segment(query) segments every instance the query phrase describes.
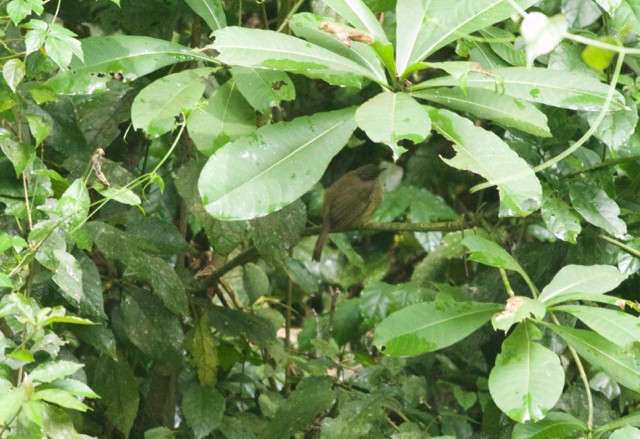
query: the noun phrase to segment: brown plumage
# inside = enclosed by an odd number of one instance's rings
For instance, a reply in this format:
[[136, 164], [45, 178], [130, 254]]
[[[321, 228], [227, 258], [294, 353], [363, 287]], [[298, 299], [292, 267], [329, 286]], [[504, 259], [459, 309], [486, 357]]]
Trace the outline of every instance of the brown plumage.
[[323, 213], [323, 228], [317, 239], [311, 260], [320, 261], [323, 248], [330, 233], [355, 228], [365, 223], [380, 205], [382, 201], [382, 187], [378, 176], [383, 170], [374, 165], [368, 164], [349, 172], [340, 178], [325, 191]]

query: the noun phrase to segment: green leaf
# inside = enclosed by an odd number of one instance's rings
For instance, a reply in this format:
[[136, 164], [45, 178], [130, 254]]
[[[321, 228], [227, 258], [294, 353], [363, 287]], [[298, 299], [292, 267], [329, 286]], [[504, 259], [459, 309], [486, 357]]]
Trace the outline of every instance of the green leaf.
[[251, 303], [253, 303], [262, 296], [266, 296], [269, 291], [269, 280], [267, 275], [261, 267], [253, 263], [243, 265], [242, 274], [243, 287]]
[[580, 219], [574, 211], [563, 201], [556, 197], [549, 197], [543, 201], [541, 212], [542, 217], [547, 227], [552, 234], [559, 239], [575, 244], [576, 240], [582, 229], [580, 223]]
[[0, 136], [0, 148], [4, 154], [9, 159], [15, 170], [16, 176], [20, 176], [25, 169], [33, 162], [36, 156], [36, 151], [33, 145], [19, 143], [7, 136]]
[[382, 66], [380, 59], [372, 47], [364, 43], [352, 41], [350, 47], [346, 46], [336, 35], [326, 32], [320, 28], [323, 23], [327, 23], [328, 18], [310, 13], [295, 14], [289, 22], [290, 27], [296, 36], [303, 38], [310, 42], [348, 59], [360, 65], [369, 71], [371, 75], [375, 77], [378, 83], [383, 84], [387, 81], [385, 72]]
[[518, 325], [511, 335], [503, 343], [502, 350], [496, 359], [496, 363], [489, 376], [489, 390], [493, 399], [498, 407], [512, 419], [518, 422], [537, 421], [545, 417], [546, 413], [555, 406], [561, 396], [564, 385], [564, 370], [557, 355], [552, 351], [533, 341], [542, 337], [540, 332], [532, 323], [523, 323]]
[[623, 0], [595, 0], [596, 3], [610, 15], [613, 15], [618, 8], [621, 4]]
[[43, 400], [60, 406], [66, 408], [84, 412], [90, 409], [88, 406], [84, 404], [74, 396], [63, 390], [53, 389], [45, 389], [43, 390], [37, 390], [33, 396], [34, 399], [39, 400]]
[[428, 9], [431, 4], [431, 0], [405, 0], [396, 4], [396, 18], [397, 22], [396, 31], [396, 68], [399, 75], [402, 75], [408, 66], [417, 62], [421, 61], [414, 52], [420, 49], [415, 46], [420, 43], [420, 39]]
[[181, 408], [187, 422], [193, 430], [196, 438], [204, 438], [217, 428], [221, 421], [225, 410], [225, 402], [224, 398], [214, 386], [190, 386], [184, 393]]
[[600, 435], [605, 432], [611, 431], [615, 429], [622, 428], [628, 426], [640, 427], [640, 412], [636, 411], [632, 413], [632, 414], [618, 418], [603, 425], [594, 430], [594, 434]]
[[211, 30], [214, 31], [221, 29], [227, 26], [226, 18], [223, 7], [223, 2], [220, 0], [186, 0], [186, 2], [199, 16], [203, 18]]
[[577, 265], [569, 265], [564, 267], [556, 274], [552, 280], [542, 291], [538, 299], [548, 306], [566, 301], [565, 295], [572, 293], [597, 294], [604, 294], [609, 292], [615, 288], [623, 281], [627, 278], [616, 267], [604, 265], [583, 266]]
[[44, 139], [47, 138], [51, 131], [51, 124], [48, 119], [40, 116], [32, 115], [25, 115], [31, 132], [35, 140], [35, 145], [36, 147], [40, 146]]
[[254, 133], [256, 129], [256, 118], [255, 111], [242, 95], [232, 79], [221, 86], [208, 98], [192, 112], [187, 121], [187, 126], [190, 136], [198, 149], [204, 154], [209, 156], [231, 140]]
[[253, 136], [226, 145], [210, 157], [201, 174], [198, 185], [206, 210], [214, 217], [226, 220], [249, 219], [262, 216], [286, 206], [308, 191], [321, 177], [329, 162], [343, 147], [355, 129], [354, 108], [325, 113], [317, 113], [309, 117], [300, 117], [290, 122], [277, 123], [260, 128]]
[[13, 92], [15, 93], [18, 86], [22, 81], [25, 75], [25, 66], [22, 60], [16, 59], [9, 59], [4, 65], [2, 69], [3, 77]]
[[524, 271], [520, 265], [509, 253], [496, 243], [478, 235], [471, 235], [463, 239], [462, 244], [468, 248], [471, 252], [470, 259], [494, 267], [515, 271], [524, 275]]
[[631, 351], [625, 348], [619, 347], [593, 331], [570, 328], [547, 323], [543, 324], [559, 335], [562, 339], [575, 349], [580, 356], [593, 365], [606, 371], [607, 375], [622, 385], [634, 391], [640, 391], [640, 368], [636, 360], [638, 355], [637, 348], [634, 347]]
[[78, 363], [62, 360], [58, 360], [41, 364], [34, 369], [29, 375], [31, 380], [35, 382], [49, 383], [56, 380], [66, 377], [73, 374], [83, 367], [83, 365]]
[[98, 352], [103, 353], [115, 360], [117, 360], [116, 342], [112, 331], [104, 325], [94, 325], [84, 326], [75, 326], [71, 329], [75, 335], [90, 346], [94, 347]]
[[556, 310], [568, 313], [576, 317], [593, 330], [610, 341], [623, 348], [629, 348], [636, 342], [640, 343], [640, 318], [626, 313], [622, 311], [591, 306], [575, 305], [564, 305], [553, 308]]
[[[624, 152], [628, 141], [635, 131], [638, 121], [638, 112], [637, 105], [633, 99], [627, 96], [626, 99], [626, 109], [605, 114], [604, 118], [595, 131], [594, 135], [609, 147], [611, 150], [616, 151]], [[594, 111], [586, 114], [587, 119], [590, 125], [594, 124], [598, 116]]]
[[[486, 73], [470, 72], [466, 79], [467, 87], [494, 90], [498, 94], [504, 94], [515, 98], [537, 103], [574, 110], [599, 112], [604, 104], [609, 90], [608, 85], [602, 83], [592, 77], [580, 72], [569, 72], [557, 70], [551, 70], [544, 68], [507, 67], [494, 69]], [[456, 78], [449, 76], [423, 82], [411, 90], [414, 91], [425, 88], [448, 86], [457, 86], [458, 82]], [[625, 102], [623, 96], [615, 91], [610, 109], [614, 111], [625, 109]]]
[[83, 50], [80, 41], [74, 38], [78, 35], [56, 23], [50, 23], [44, 46], [47, 56], [59, 66], [62, 71], [65, 71], [71, 62], [73, 55], [82, 62], [83, 58]]
[[215, 343], [209, 327], [206, 318], [201, 318], [193, 329], [193, 335], [191, 345], [191, 352], [193, 363], [197, 370], [200, 384], [205, 385], [214, 385], [217, 379], [218, 363], [218, 355]]
[[102, 183], [97, 182], [91, 187], [106, 198], [123, 204], [130, 205], [140, 205], [142, 202], [139, 196], [135, 194], [132, 190], [122, 187], [113, 186], [109, 187], [105, 187]]
[[611, 23], [611, 28], [617, 30], [618, 34], [624, 35], [630, 32], [636, 33], [640, 33], [640, 8], [638, 8], [637, 3], [633, 0], [623, 0], [620, 4], [612, 18]]
[[59, 379], [49, 384], [45, 384], [38, 386], [38, 389], [46, 389], [53, 388], [63, 390], [68, 393], [73, 395], [80, 396], [88, 398], [99, 398], [99, 395], [94, 392], [91, 388], [84, 383], [75, 379]]
[[149, 254], [168, 257], [183, 253], [188, 253], [193, 250], [173, 223], [165, 221], [155, 217], [148, 216], [139, 221], [135, 222], [128, 227], [127, 231], [129, 243], [144, 251]]
[[148, 291], [135, 289], [129, 289], [120, 307], [123, 330], [131, 342], [137, 347], [148, 357], [155, 360], [168, 363], [180, 361], [184, 335], [179, 319], [162, 305], [162, 302]]
[[48, 35], [48, 25], [45, 21], [34, 19], [23, 25], [25, 28], [30, 29], [25, 35], [26, 56], [37, 51], [44, 46], [46, 40]]
[[56, 213], [61, 217], [66, 230], [74, 230], [86, 221], [89, 211], [90, 199], [88, 190], [83, 179], [76, 179], [65, 191], [57, 202], [55, 209]]
[[76, 58], [72, 60], [68, 70], [60, 73], [47, 82], [57, 93], [88, 93], [106, 89], [106, 84], [114, 76], [122, 76], [124, 81], [132, 81], [168, 65], [207, 57], [193, 52], [189, 48], [170, 42], [142, 36], [115, 35], [113, 36], [97, 36], [83, 39], [81, 43], [82, 50], [85, 55], [84, 62]]
[[119, 260], [126, 265], [137, 277], [150, 283], [153, 289], [153, 293], [160, 297], [166, 307], [176, 314], [186, 314], [188, 306], [187, 299], [184, 287], [174, 270], [163, 259], [149, 255], [144, 251], [134, 246], [128, 239], [128, 235], [112, 226], [97, 221], [93, 221], [85, 225], [86, 230], [93, 235], [95, 243], [105, 255], [106, 257]]
[[276, 439], [289, 437], [293, 432], [306, 427], [313, 422], [316, 417], [322, 413], [329, 410], [334, 403], [337, 397], [336, 393], [332, 388], [332, 381], [327, 377], [310, 377], [303, 380], [289, 396], [285, 402], [279, 407], [272, 420], [268, 423], [261, 436], [266, 439]]
[[144, 88], [136, 97], [131, 108], [131, 120], [134, 128], [143, 130], [152, 137], [157, 137], [170, 131], [174, 128], [177, 122], [176, 117], [183, 113], [188, 113], [193, 109], [204, 92], [206, 79], [215, 70], [211, 68], [198, 68], [184, 71], [162, 77]]
[[247, 339], [249, 342], [258, 344], [262, 346], [269, 344], [275, 339], [277, 329], [273, 322], [263, 317], [223, 307], [211, 305], [207, 307], [207, 314], [208, 324], [224, 334], [237, 337], [240, 336]]
[[530, 12], [524, 19], [521, 25], [521, 34], [525, 42], [525, 48], [529, 65], [532, 65], [534, 60], [539, 56], [544, 55], [550, 52], [562, 41], [566, 34], [568, 29], [568, 22], [561, 13], [550, 18], [539, 12]]
[[[466, 34], [470, 34], [507, 18], [517, 12], [509, 1], [501, 0], [458, 0], [453, 4], [448, 0], [432, 0], [427, 3], [426, 10], [422, 1], [402, 2], [398, 3], [407, 10], [402, 11], [398, 6], [398, 16], [405, 16], [410, 13], [415, 13], [416, 17], [410, 21], [411, 25], [409, 29], [398, 34], [398, 53], [404, 56], [397, 58], [397, 70], [398, 76], [405, 77], [411, 72], [410, 66], [424, 59], [437, 50]], [[535, 4], [536, 0], [516, 0], [512, 2], [525, 9]], [[418, 31], [417, 25], [418, 18], [423, 23]]]
[[536, 108], [533, 104], [504, 95], [498, 95], [494, 91], [472, 88], [467, 89], [465, 94], [461, 88], [437, 88], [423, 90], [412, 93], [412, 96], [438, 103], [457, 110], [470, 113], [480, 118], [494, 121], [506, 127], [514, 128], [541, 137], [551, 137], [546, 115]]
[[[6, 6], [6, 10], [7, 14], [16, 26], [25, 18], [32, 13], [32, 7], [30, 6], [30, 2], [23, 0], [11, 0]], [[39, 14], [42, 13], [42, 5], [39, 10], [40, 10]]]
[[389, 315], [410, 305], [430, 299], [433, 299], [436, 293], [426, 288], [422, 288], [412, 283], [398, 284], [391, 285], [383, 282], [373, 282], [366, 284], [360, 296], [359, 306], [362, 316], [369, 325], [373, 326], [381, 321]]
[[[80, 312], [78, 314], [105, 321], [107, 317], [104, 311], [104, 300], [102, 292], [102, 284], [100, 274], [96, 265], [92, 259], [87, 256], [84, 252], [74, 251], [75, 257], [79, 264], [82, 271], [82, 299], [79, 306]], [[87, 324], [77, 321], [78, 317], [73, 317], [74, 321], [68, 323], [83, 324]]]
[[93, 385], [96, 391], [102, 398], [100, 403], [106, 405], [106, 418], [127, 438], [137, 414], [140, 396], [139, 391], [140, 383], [134, 374], [128, 363], [124, 360], [116, 361], [107, 356], [101, 356], [96, 365], [95, 378]]
[[4, 426], [8, 424], [8, 421], [13, 421], [19, 412], [24, 403], [27, 401], [27, 396], [23, 388], [14, 389], [14, 388], [7, 389], [3, 387], [1, 392], [0, 390], [0, 425]]
[[499, 304], [471, 302], [440, 301], [414, 304], [392, 314], [379, 324], [376, 330], [374, 341], [375, 345], [385, 354], [393, 356], [412, 356], [427, 352], [431, 352], [451, 345], [467, 336], [491, 319], [493, 314], [502, 310], [503, 306]]
[[5, 273], [0, 272], [0, 288], [12, 288], [13, 286], [9, 276]]
[[294, 37], [266, 30], [228, 27], [215, 32], [215, 49], [219, 51], [218, 61], [226, 64], [285, 71], [302, 74], [311, 78], [321, 79], [331, 84], [353, 87], [361, 87], [363, 77], [378, 81], [370, 72], [361, 65], [321, 47]]
[[356, 111], [355, 118], [358, 125], [368, 136], [374, 142], [387, 144], [393, 152], [394, 160], [398, 159], [400, 155], [407, 150], [397, 143], [405, 139], [418, 143], [424, 141], [431, 129], [431, 122], [426, 109], [405, 93], [398, 93], [382, 92], [360, 106]]
[[69, 253], [62, 249], [57, 249], [52, 251], [54, 258], [58, 261], [58, 265], [53, 275], [52, 280], [60, 287], [63, 297], [72, 305], [77, 306], [83, 301], [84, 295], [82, 284], [82, 268], [76, 259]]
[[[394, 411], [399, 409], [399, 405], [389, 393], [383, 392], [379, 392], [376, 389], [362, 398], [348, 400], [340, 403], [339, 410], [339, 415], [335, 417], [325, 417], [322, 422], [322, 430], [321, 439], [342, 438], [358, 438], [375, 437], [379, 431], [383, 430], [383, 421], [388, 410]], [[434, 438], [447, 439], [452, 439], [451, 437], [436, 437]]]
[[492, 51], [496, 53], [499, 57], [510, 65], [515, 66], [526, 66], [526, 53], [521, 49], [516, 49], [513, 43], [509, 42], [515, 40], [515, 36], [510, 32], [495, 26], [492, 26], [479, 31], [484, 38], [488, 40], [488, 43]]
[[453, 159], [444, 159], [447, 164], [458, 169], [469, 170], [482, 176], [498, 186], [501, 202], [515, 215], [525, 215], [537, 209], [541, 203], [542, 191], [540, 183], [533, 172], [530, 166], [493, 133], [476, 126], [469, 120], [447, 110], [430, 109], [429, 113], [434, 127], [439, 133], [454, 143], [457, 154]]
[[19, 349], [17, 350], [12, 352], [8, 354], [6, 354], [6, 357], [15, 359], [25, 363], [31, 363], [35, 361], [35, 358], [33, 354], [30, 350], [26, 349]]
[[619, 238], [623, 238], [627, 231], [626, 223], [619, 218], [620, 213], [620, 209], [617, 203], [609, 197], [605, 191], [593, 184], [585, 184], [581, 182], [574, 182], [569, 185], [568, 189], [572, 204], [575, 209], [585, 220], [594, 225]]
[[625, 426], [617, 430], [610, 435], [608, 439], [634, 439], [640, 436], [640, 429], [629, 426]]
[[513, 434], [512, 439], [546, 439], [552, 437], [572, 437], [581, 432], [586, 434], [587, 428], [586, 424], [568, 413], [560, 412], [551, 412], [543, 419], [537, 422], [532, 422], [516, 424], [513, 430]]
[[233, 66], [231, 70], [237, 88], [251, 106], [258, 111], [264, 114], [269, 114], [272, 108], [276, 106], [282, 101], [289, 101], [294, 100], [296, 96], [294, 85], [290, 77], [284, 72], [271, 70], [259, 69], [237, 66]]

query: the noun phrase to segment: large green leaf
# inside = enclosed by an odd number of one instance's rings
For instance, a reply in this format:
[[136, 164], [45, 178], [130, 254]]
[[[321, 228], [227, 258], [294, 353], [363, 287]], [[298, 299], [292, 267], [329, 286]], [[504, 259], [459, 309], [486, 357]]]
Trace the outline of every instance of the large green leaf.
[[437, 88], [422, 90], [411, 94], [415, 97], [435, 102], [457, 110], [470, 113], [480, 118], [494, 121], [502, 125], [545, 138], [551, 136], [547, 122], [547, 117], [532, 104], [509, 96], [498, 94], [489, 90], [470, 88], [464, 92], [459, 88]]
[[316, 417], [330, 408], [336, 400], [337, 396], [336, 392], [332, 389], [332, 381], [326, 377], [309, 377], [304, 380], [297, 386], [295, 391], [291, 393], [285, 402], [280, 406], [271, 420], [267, 425], [261, 436], [266, 439], [278, 439], [291, 437], [292, 429], [298, 430], [305, 427], [309, 424], [313, 422]]
[[242, 95], [233, 80], [229, 80], [216, 90], [193, 111], [187, 121], [187, 126], [190, 136], [199, 150], [206, 155], [211, 155], [222, 146], [230, 141], [253, 133], [256, 129], [256, 115], [254, 110]]
[[196, 438], [206, 438], [213, 430], [217, 428], [221, 421], [225, 410], [225, 399], [214, 386], [200, 386], [196, 385], [188, 388], [184, 393], [181, 407], [184, 415], [188, 423], [192, 428]]
[[396, 31], [396, 67], [398, 75], [402, 75], [408, 66], [420, 60], [415, 59], [414, 51], [419, 50], [415, 47], [420, 41], [420, 37], [422, 33], [426, 14], [432, 0], [406, 0], [397, 3], [396, 10], [396, 18], [397, 22]]
[[206, 210], [214, 217], [226, 220], [251, 219], [262, 216], [279, 209], [292, 202], [305, 193], [319, 180], [331, 159], [341, 150], [355, 129], [354, 108], [316, 114], [309, 117], [300, 117], [290, 122], [278, 123], [260, 128], [255, 135], [226, 145], [210, 157], [201, 174], [198, 185]]
[[205, 79], [215, 70], [211, 68], [198, 68], [164, 76], [144, 88], [136, 97], [131, 108], [131, 118], [134, 129], [143, 129], [150, 137], [157, 137], [170, 131], [174, 128], [177, 122], [176, 117], [182, 113], [191, 111], [201, 97], [205, 89]]
[[282, 101], [289, 101], [295, 99], [296, 95], [294, 85], [291, 79], [287, 73], [279, 71], [260, 69], [239, 66], [235, 66], [231, 69], [236, 86], [240, 92], [253, 108], [264, 114], [269, 114], [272, 107], [276, 106]]
[[203, 18], [211, 30], [213, 31], [224, 28], [227, 25], [226, 18], [223, 7], [223, 1], [219, 0], [185, 0], [188, 5], [201, 17]]
[[407, 139], [415, 143], [423, 141], [430, 132], [431, 124], [427, 110], [408, 95], [403, 93], [382, 92], [361, 105], [356, 112], [355, 117], [359, 127], [375, 142], [387, 144], [393, 152], [394, 160], [407, 150], [397, 144], [400, 140]]
[[89, 93], [105, 89], [107, 82], [113, 78], [121, 78], [125, 81], [131, 81], [168, 65], [198, 59], [211, 60], [205, 55], [196, 53], [186, 47], [171, 42], [140, 36], [115, 35], [90, 37], [81, 41], [84, 54], [84, 62], [74, 57], [68, 70], [60, 73], [47, 82], [57, 93]]
[[502, 203], [514, 214], [525, 215], [539, 208], [542, 196], [542, 188], [531, 167], [521, 158], [503, 141], [493, 133], [476, 126], [469, 120], [447, 110], [431, 109], [429, 113], [434, 127], [439, 133], [454, 143], [457, 154], [453, 159], [444, 159], [449, 165], [459, 169], [468, 170], [478, 174], [497, 185]]
[[539, 300], [548, 306], [570, 300], [576, 300], [572, 298], [570, 299], [564, 296], [571, 293], [602, 294], [609, 292], [618, 286], [627, 277], [615, 267], [604, 265], [583, 266], [577, 265], [569, 265], [564, 267], [557, 273], [549, 284], [545, 286], [540, 295]]
[[537, 422], [531, 422], [523, 424], [516, 424], [513, 431], [512, 439], [546, 439], [552, 437], [572, 437], [579, 432], [586, 432], [587, 428], [586, 424], [568, 413], [560, 412], [551, 412], [544, 419]]
[[294, 37], [265, 30], [228, 27], [215, 32], [215, 47], [220, 53], [217, 59], [221, 62], [226, 64], [286, 71], [297, 73], [313, 78], [322, 79], [331, 84], [355, 87], [361, 87], [363, 77], [367, 77], [375, 81], [379, 80], [369, 70], [349, 59], [341, 56], [321, 47]]
[[616, 345], [593, 331], [577, 329], [546, 323], [545, 325], [556, 333], [577, 351], [579, 355], [593, 365], [605, 371], [607, 375], [622, 385], [636, 392], [640, 391], [640, 367], [637, 362], [638, 348], [630, 350]]
[[462, 244], [468, 248], [471, 252], [470, 259], [493, 267], [506, 269], [515, 271], [524, 275], [524, 271], [518, 262], [504, 249], [496, 243], [478, 235], [471, 235], [463, 239]]
[[132, 288], [127, 291], [121, 305], [113, 319], [116, 326], [122, 325], [118, 329], [126, 334], [129, 340], [150, 359], [169, 364], [180, 361], [182, 353], [184, 336], [180, 321], [177, 316], [169, 311], [157, 297], [145, 290]]
[[576, 182], [568, 185], [568, 190], [571, 200], [573, 206], [576, 210], [585, 220], [594, 225], [619, 238], [623, 238], [627, 231], [627, 225], [619, 216], [621, 211], [617, 203], [602, 189], [594, 184], [587, 184], [580, 182]]
[[[481, 73], [473, 71], [469, 72], [465, 79], [466, 86], [470, 88], [480, 88], [492, 90], [519, 99], [573, 110], [594, 111], [600, 111], [605, 102], [609, 87], [590, 76], [579, 72], [570, 72], [541, 68], [508, 67], [494, 69], [485, 73]], [[423, 82], [412, 89], [412, 91], [427, 88], [460, 85], [459, 80], [451, 75]], [[612, 99], [611, 110], [621, 110], [625, 108], [625, 101], [621, 94], [616, 91]]]
[[535, 342], [541, 335], [539, 330], [532, 323], [521, 323], [503, 343], [501, 352], [496, 359], [496, 363], [489, 376], [489, 389], [492, 397], [497, 406], [511, 418], [517, 422], [536, 421], [542, 419], [550, 409], [554, 407], [561, 395], [564, 385], [564, 370], [557, 355], [552, 351]]
[[579, 217], [571, 207], [558, 197], [553, 196], [543, 199], [543, 205], [541, 209], [541, 215], [548, 229], [553, 235], [559, 239], [575, 244], [576, 240], [582, 229]]
[[[398, 2], [397, 16], [403, 17], [403, 23], [410, 23], [410, 31], [402, 33], [402, 40], [398, 38], [398, 53], [403, 55], [397, 59], [397, 72], [399, 76], [405, 76], [411, 71], [410, 66], [422, 60], [440, 48], [465, 35], [486, 27], [510, 17], [517, 12], [512, 5], [514, 3], [525, 9], [535, 4], [537, 0], [515, 0], [511, 2], [507, 0], [458, 0], [454, 2], [447, 0], [432, 0], [427, 2], [426, 14], [424, 5], [416, 1]], [[407, 14], [415, 14], [418, 16], [406, 21]], [[422, 27], [417, 31], [417, 19], [422, 21]]]
[[596, 332], [621, 347], [626, 348], [636, 342], [640, 343], [640, 318], [626, 313], [622, 311], [591, 306], [577, 305], [563, 305], [555, 308], [555, 310], [566, 312], [576, 317]]
[[125, 264], [137, 277], [150, 283], [153, 289], [153, 293], [160, 297], [166, 307], [176, 314], [183, 314], [187, 312], [188, 302], [183, 284], [169, 264], [161, 258], [150, 255], [135, 246], [135, 240], [129, 241], [128, 235], [124, 232], [104, 223], [94, 221], [84, 226], [94, 237], [95, 242], [98, 247], [107, 257], [118, 260]]
[[353, 61], [369, 71], [375, 77], [377, 82], [382, 84], [386, 82], [386, 75], [380, 60], [374, 50], [369, 45], [355, 41], [351, 42], [351, 47], [347, 47], [336, 35], [321, 30], [320, 26], [327, 21], [326, 17], [321, 16], [309, 13], [301, 13], [293, 16], [289, 23], [290, 27], [296, 36], [303, 38], [310, 42]]
[[373, 342], [386, 354], [394, 356], [411, 356], [434, 351], [449, 346], [466, 337], [485, 323], [490, 320], [493, 314], [502, 310], [504, 305], [490, 303], [443, 301], [436, 302], [425, 302], [412, 305], [392, 314], [380, 323], [377, 328]]
[[[598, 126], [594, 134], [599, 139], [614, 151], [626, 152], [627, 143], [635, 131], [639, 119], [637, 105], [631, 97], [627, 96], [626, 99], [627, 109], [606, 114]], [[591, 112], [587, 114], [587, 121], [593, 126], [598, 117], [598, 113]]]
[[129, 438], [129, 432], [137, 415], [140, 396], [139, 392], [140, 382], [126, 360], [116, 361], [103, 354], [99, 359], [95, 368], [95, 377], [93, 386], [101, 398], [98, 403], [106, 407], [106, 418], [120, 431], [124, 434], [125, 438]]

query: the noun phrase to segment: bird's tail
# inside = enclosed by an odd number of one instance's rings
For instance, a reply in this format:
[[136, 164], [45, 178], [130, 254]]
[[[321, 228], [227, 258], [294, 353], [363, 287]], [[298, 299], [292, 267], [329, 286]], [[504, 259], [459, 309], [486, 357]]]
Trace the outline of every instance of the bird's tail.
[[314, 261], [320, 261], [323, 249], [328, 237], [329, 233], [329, 227], [324, 227], [319, 235], [313, 250], [312, 259]]

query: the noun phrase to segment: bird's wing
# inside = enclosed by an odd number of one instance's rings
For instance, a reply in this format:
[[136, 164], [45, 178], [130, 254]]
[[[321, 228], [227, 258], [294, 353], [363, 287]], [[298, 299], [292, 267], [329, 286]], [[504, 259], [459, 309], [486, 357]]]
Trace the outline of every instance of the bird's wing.
[[367, 218], [362, 218], [371, 202], [372, 194], [370, 187], [358, 188], [350, 187], [347, 191], [337, 192], [334, 196], [331, 204], [329, 213], [330, 227], [333, 231], [360, 226]]

